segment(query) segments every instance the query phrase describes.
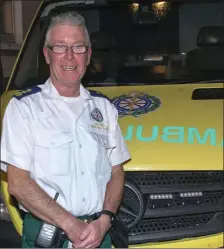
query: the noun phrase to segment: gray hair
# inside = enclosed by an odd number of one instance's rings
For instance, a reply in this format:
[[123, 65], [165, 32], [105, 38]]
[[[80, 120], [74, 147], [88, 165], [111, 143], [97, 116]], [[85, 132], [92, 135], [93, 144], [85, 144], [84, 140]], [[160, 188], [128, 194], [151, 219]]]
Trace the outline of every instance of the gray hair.
[[53, 27], [57, 26], [55, 25], [59, 25], [70, 24], [68, 25], [83, 27], [85, 36], [86, 44], [89, 47], [91, 47], [91, 44], [89, 34], [86, 26], [84, 17], [77, 12], [73, 11], [69, 11], [71, 12], [66, 12], [53, 17], [52, 18], [50, 24], [46, 33], [44, 46], [47, 47], [45, 46], [49, 45], [50, 33]]

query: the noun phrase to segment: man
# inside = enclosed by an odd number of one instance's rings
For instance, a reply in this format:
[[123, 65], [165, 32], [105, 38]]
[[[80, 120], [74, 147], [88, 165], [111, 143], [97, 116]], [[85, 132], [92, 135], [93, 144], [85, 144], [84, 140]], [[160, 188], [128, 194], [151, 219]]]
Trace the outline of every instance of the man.
[[[45, 45], [43, 51], [46, 61], [50, 69], [50, 77], [44, 85], [39, 85], [12, 98], [4, 114], [1, 149], [2, 170], [7, 171], [9, 193], [17, 199], [22, 210], [26, 212], [23, 225], [23, 247], [33, 247], [42, 220], [54, 225], [62, 229], [66, 234], [73, 247], [81, 248], [104, 247], [111, 247], [110, 239], [107, 233], [111, 225], [111, 216], [117, 212], [122, 199], [124, 184], [124, 174], [123, 165], [130, 157], [119, 127], [117, 109], [104, 97], [94, 96], [81, 85], [81, 80], [90, 61], [91, 53], [91, 45], [83, 17], [75, 12], [68, 12], [57, 16], [53, 18], [46, 35]], [[59, 193], [57, 200], [52, 199]], [[68, 247], [68, 240], [63, 246]]]

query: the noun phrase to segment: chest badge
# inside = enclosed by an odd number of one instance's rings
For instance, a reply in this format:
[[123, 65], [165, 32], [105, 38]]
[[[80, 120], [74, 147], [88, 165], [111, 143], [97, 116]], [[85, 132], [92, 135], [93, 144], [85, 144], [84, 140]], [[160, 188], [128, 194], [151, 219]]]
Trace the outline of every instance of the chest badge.
[[102, 114], [98, 108], [94, 108], [94, 109], [91, 113], [91, 117], [98, 122], [102, 122], [103, 121], [103, 117]]

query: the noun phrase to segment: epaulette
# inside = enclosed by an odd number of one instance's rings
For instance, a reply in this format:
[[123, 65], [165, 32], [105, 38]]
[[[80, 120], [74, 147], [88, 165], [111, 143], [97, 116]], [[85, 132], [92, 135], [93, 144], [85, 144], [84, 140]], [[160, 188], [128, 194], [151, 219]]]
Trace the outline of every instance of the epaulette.
[[93, 90], [89, 90], [88, 88], [88, 90], [91, 96], [96, 97], [100, 97], [105, 98], [109, 101], [112, 102], [112, 100], [108, 97], [102, 93], [98, 91]]
[[19, 100], [20, 100], [24, 97], [37, 93], [43, 90], [39, 87], [37, 86], [33, 86], [35, 87], [24, 89], [25, 90], [21, 90], [13, 95], [13, 97], [14, 97]]

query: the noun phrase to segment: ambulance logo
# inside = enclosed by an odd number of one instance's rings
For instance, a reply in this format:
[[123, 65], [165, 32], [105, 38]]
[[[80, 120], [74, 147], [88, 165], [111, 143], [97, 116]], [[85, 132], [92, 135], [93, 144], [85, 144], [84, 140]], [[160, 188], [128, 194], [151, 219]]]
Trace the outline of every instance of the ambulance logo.
[[114, 98], [113, 102], [119, 113], [119, 117], [124, 117], [130, 115], [128, 116], [138, 117], [141, 115], [146, 114], [155, 110], [160, 107], [161, 103], [161, 101], [156, 97], [150, 95], [143, 92], [130, 92], [132, 93], [122, 95]]

